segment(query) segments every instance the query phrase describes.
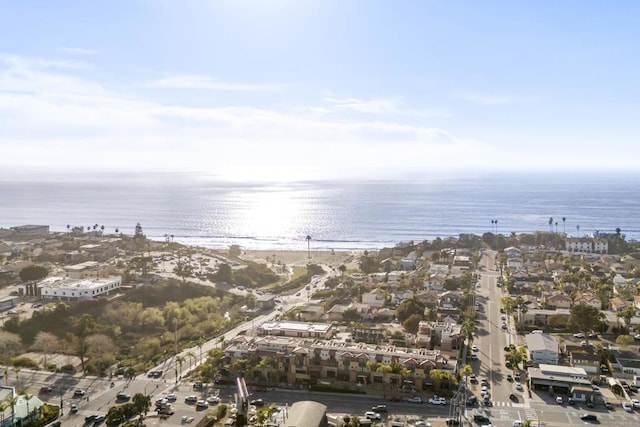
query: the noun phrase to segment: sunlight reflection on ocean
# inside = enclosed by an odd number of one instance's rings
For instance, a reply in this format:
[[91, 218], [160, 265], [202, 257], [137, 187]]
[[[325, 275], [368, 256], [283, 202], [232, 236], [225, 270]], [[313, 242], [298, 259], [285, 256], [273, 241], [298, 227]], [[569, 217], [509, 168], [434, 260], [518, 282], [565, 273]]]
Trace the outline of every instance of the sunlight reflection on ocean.
[[[584, 235], [595, 231], [612, 232], [619, 226], [629, 239], [640, 237], [640, 187], [636, 176], [624, 175], [579, 177], [574, 175], [496, 175], [468, 178], [412, 181], [294, 183], [276, 185], [227, 183], [166, 176], [159, 180], [147, 175], [144, 179], [105, 179], [41, 180], [0, 179], [0, 228], [24, 224], [49, 224], [52, 231], [66, 232], [66, 225], [83, 226], [104, 225], [106, 234], [116, 230], [132, 235], [136, 223], [140, 222], [146, 235], [159, 241], [171, 234], [177, 242], [219, 248], [237, 244], [248, 249], [306, 249], [306, 236], [311, 235], [314, 249], [375, 249], [405, 241], [430, 239], [468, 233], [481, 234], [492, 230], [492, 220], [498, 220], [498, 231], [503, 234], [552, 230], [570, 235]], [[551, 228], [548, 223], [550, 217], [555, 218]]]

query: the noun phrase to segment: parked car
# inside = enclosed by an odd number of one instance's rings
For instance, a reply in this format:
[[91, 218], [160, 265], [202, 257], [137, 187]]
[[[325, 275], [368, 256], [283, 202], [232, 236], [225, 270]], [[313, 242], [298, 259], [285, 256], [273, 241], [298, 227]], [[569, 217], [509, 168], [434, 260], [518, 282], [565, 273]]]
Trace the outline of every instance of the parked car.
[[508, 380], [506, 381], [513, 382], [513, 376], [510, 374], [508, 374], [506, 378]]
[[474, 352], [478, 352], [479, 350], [478, 346], [474, 344], [472, 347], [472, 351]]
[[515, 385], [516, 390], [521, 391], [523, 390], [522, 384], [520, 382], [516, 382]]
[[422, 402], [422, 401], [421, 397], [416, 396], [416, 397], [409, 398], [408, 397], [407, 402], [412, 403], [421, 404]]
[[378, 405], [376, 405], [371, 408], [372, 411], [379, 413], [387, 413], [387, 409], [386, 405], [382, 404]]
[[185, 397], [185, 403], [194, 403], [198, 401], [198, 400], [197, 396], [193, 395], [188, 395], [190, 396]]
[[613, 405], [609, 402], [608, 401], [604, 401], [603, 403], [606, 409], [611, 410], [613, 409]]
[[85, 424], [91, 423], [99, 416], [95, 414], [94, 414], [93, 415], [85, 416]]
[[74, 390], [74, 397], [81, 397], [85, 396], [86, 392], [85, 390], [81, 389], [78, 389]]
[[200, 399], [202, 400], [197, 400], [195, 407], [201, 409], [205, 409], [209, 406], [206, 400], [204, 400]]
[[561, 396], [557, 396], [556, 399], [556, 403], [561, 404], [565, 403], [564, 402], [563, 398]]
[[44, 385], [40, 387], [40, 393], [47, 393], [52, 391], [52, 388], [50, 386]]
[[473, 406], [477, 405], [478, 401], [476, 396], [474, 395], [472, 395], [468, 397], [466, 401], [466, 406]]
[[105, 421], [106, 417], [107, 416], [101, 415], [95, 418], [93, 423], [94, 425], [98, 425]]
[[469, 380], [471, 384], [477, 384], [478, 382], [476, 375], [474, 374], [469, 377]]
[[511, 401], [517, 402], [518, 400], [517, 396], [513, 393], [510, 393], [509, 397]]
[[165, 396], [166, 401], [167, 400], [172, 402], [177, 400], [178, 396], [174, 393], [171, 393]]
[[449, 426], [456, 426], [460, 425], [460, 423], [458, 419], [452, 418], [450, 418], [446, 420], [446, 425]]
[[78, 411], [78, 405], [76, 404], [72, 404], [70, 408], [70, 410], [72, 414], [76, 414]]
[[634, 409], [640, 409], [640, 401], [637, 399], [631, 399], [631, 403]]
[[622, 407], [625, 411], [630, 413], [633, 412], [633, 408], [632, 407], [628, 402], [624, 401], [621, 405]]
[[216, 404], [220, 403], [221, 399], [217, 396], [208, 396], [206, 400], [208, 404]]
[[580, 332], [581, 333], [577, 333], [573, 334], [574, 339], [575, 338], [577, 338], [581, 339], [585, 337], [584, 333]]
[[636, 340], [640, 340], [640, 333], [636, 334], [634, 336], [635, 341]]
[[372, 411], [368, 411], [364, 413], [365, 417], [371, 420], [381, 420], [381, 416], [379, 413]]
[[594, 408], [595, 406], [596, 405], [592, 402], [594, 401], [589, 400], [586, 402], [586, 406], [589, 408]]
[[261, 399], [256, 399], [251, 401], [250, 400], [250, 404], [254, 406], [264, 406], [264, 401]]

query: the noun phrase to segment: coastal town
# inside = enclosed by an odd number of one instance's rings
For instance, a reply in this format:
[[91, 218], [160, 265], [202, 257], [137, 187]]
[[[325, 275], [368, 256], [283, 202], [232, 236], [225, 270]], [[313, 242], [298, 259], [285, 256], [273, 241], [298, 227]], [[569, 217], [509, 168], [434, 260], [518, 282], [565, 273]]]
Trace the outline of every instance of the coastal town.
[[298, 251], [251, 251], [234, 244], [225, 250], [184, 246], [168, 235], [158, 241], [147, 238], [140, 223], [132, 236], [95, 226], [68, 226], [65, 232], [51, 232], [48, 225], [17, 225], [0, 231], [0, 426], [158, 425], [345, 426], [371, 425], [398, 426], [490, 425], [511, 427], [594, 423], [640, 426], [640, 244], [627, 240], [621, 231], [573, 237], [555, 230], [505, 235], [495, 232], [399, 243], [395, 247], [353, 252], [315, 251], [309, 237]]

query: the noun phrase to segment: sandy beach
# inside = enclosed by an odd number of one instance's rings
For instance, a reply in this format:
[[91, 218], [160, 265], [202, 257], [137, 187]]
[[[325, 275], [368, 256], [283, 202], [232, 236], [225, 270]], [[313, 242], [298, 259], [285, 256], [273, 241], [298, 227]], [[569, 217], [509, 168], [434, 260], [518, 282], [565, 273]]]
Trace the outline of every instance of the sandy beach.
[[309, 263], [314, 263], [331, 265], [335, 267], [344, 264], [348, 266], [355, 261], [359, 257], [359, 253], [352, 251], [311, 251], [308, 253], [307, 251], [259, 250], [243, 250], [240, 259], [261, 263], [272, 262], [275, 256], [275, 263], [279, 262], [288, 265], [305, 265]]

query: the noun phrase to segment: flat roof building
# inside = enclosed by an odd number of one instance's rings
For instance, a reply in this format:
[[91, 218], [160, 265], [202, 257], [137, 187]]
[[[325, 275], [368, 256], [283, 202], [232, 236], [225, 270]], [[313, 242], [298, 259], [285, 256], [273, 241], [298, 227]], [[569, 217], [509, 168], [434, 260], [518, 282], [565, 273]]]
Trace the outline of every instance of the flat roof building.
[[326, 415], [326, 405], [312, 401], [300, 401], [292, 404], [285, 415], [284, 423], [281, 425], [284, 427], [323, 427], [328, 426], [328, 421]]
[[58, 277], [47, 278], [38, 283], [39, 293], [42, 298], [64, 300], [70, 300], [89, 299], [104, 295], [108, 295], [111, 292], [116, 292], [120, 289], [121, 283], [121, 277], [112, 276], [107, 278], [78, 279], [74, 279]]
[[294, 337], [305, 338], [314, 338], [329, 339], [333, 336], [334, 332], [332, 325], [327, 323], [312, 323], [289, 321], [281, 321], [277, 322], [263, 322], [258, 328], [258, 335], [268, 335]]
[[543, 333], [529, 333], [525, 337], [527, 348], [531, 360], [540, 364], [550, 364], [557, 365], [559, 357], [559, 345], [555, 338], [550, 335]]

